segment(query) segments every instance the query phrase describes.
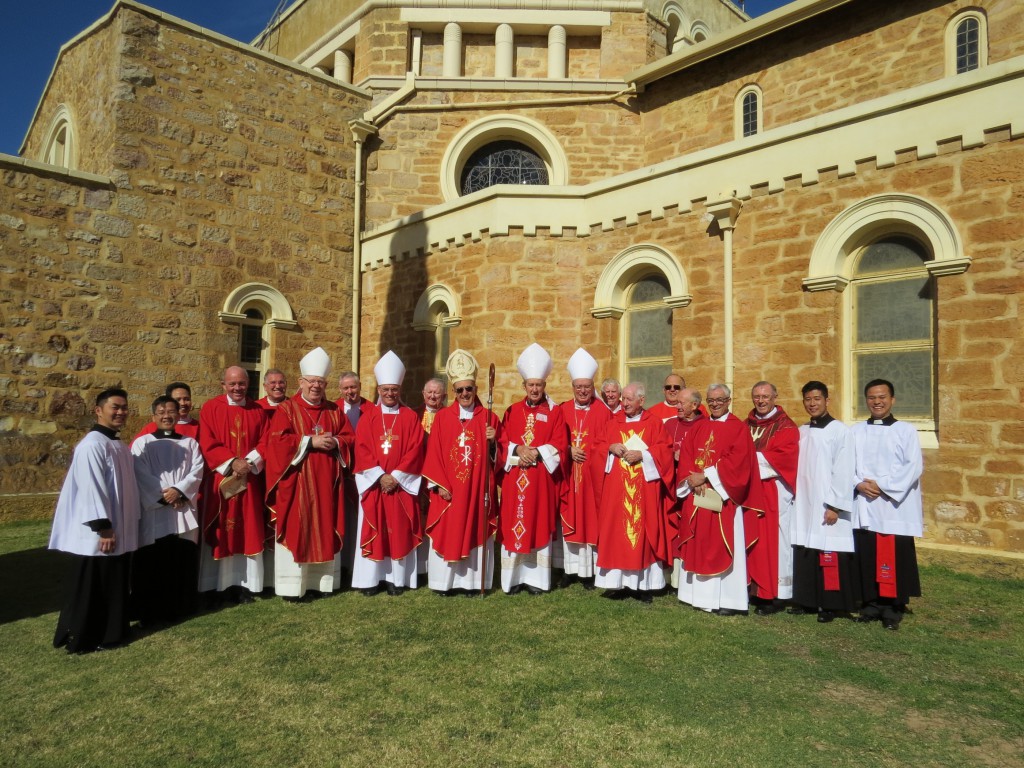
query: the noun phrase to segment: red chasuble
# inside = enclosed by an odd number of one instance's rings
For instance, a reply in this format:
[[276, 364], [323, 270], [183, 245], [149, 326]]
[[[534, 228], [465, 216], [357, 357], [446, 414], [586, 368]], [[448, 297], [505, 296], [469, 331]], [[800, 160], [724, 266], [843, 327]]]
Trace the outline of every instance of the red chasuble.
[[669, 560], [669, 534], [667, 508], [674, 483], [675, 469], [670, 440], [660, 420], [645, 409], [637, 422], [626, 422], [624, 412], [617, 413], [606, 425], [590, 460], [598, 471], [604, 472], [610, 445], [628, 442], [634, 434], [645, 443], [659, 473], [659, 481], [646, 481], [642, 463], [632, 466], [619, 459], [614, 459], [604, 481], [600, 503], [597, 565], [604, 569], [643, 570], [657, 561], [667, 564]]
[[764, 500], [764, 514], [757, 518], [757, 542], [748, 552], [748, 576], [757, 586], [757, 596], [766, 599], [778, 597], [778, 585], [779, 509], [777, 479], [781, 481], [792, 493], [795, 489], [799, 444], [799, 429], [782, 408], [777, 406], [774, 414], [768, 419], [758, 419], [753, 409], [746, 419], [754, 444], [755, 451], [761, 453], [780, 477], [759, 480]]
[[562, 464], [563, 487], [561, 496], [560, 517], [564, 539], [572, 543], [596, 545], [598, 534], [598, 505], [604, 478], [603, 465], [595, 470], [596, 464], [590, 460], [596, 444], [602, 437], [606, 424], [613, 418], [611, 412], [595, 400], [588, 409], [578, 409], [573, 399], [559, 405], [569, 432], [569, 446], [581, 448], [587, 453], [588, 461], [578, 463], [573, 461], [570, 450], [566, 449]]
[[[501, 479], [501, 504], [500, 527], [503, 546], [509, 551], [518, 554], [525, 554], [547, 546], [554, 536], [555, 520], [561, 487], [561, 466], [552, 474], [538, 456], [538, 464], [528, 468], [513, 466]], [[510, 443], [535, 447], [550, 445], [561, 459], [568, 447], [568, 433], [560, 408], [551, 406], [545, 397], [536, 407], [529, 407], [525, 400], [512, 404], [506, 411], [503, 418], [498, 464], [503, 467], [507, 459]]]
[[682, 482], [690, 473], [715, 467], [730, 499], [724, 501], [721, 513], [695, 508], [692, 493], [684, 501], [680, 531], [680, 553], [685, 570], [699, 575], [712, 576], [722, 574], [731, 567], [735, 551], [733, 536], [736, 507], [743, 506], [746, 542], [741, 542], [739, 554], [745, 557], [745, 549], [756, 541], [757, 531], [756, 516], [763, 513], [764, 505], [760, 487], [759, 472], [752, 441], [746, 423], [730, 413], [724, 422], [709, 418], [698, 421], [684, 441], [678, 469], [678, 482]]
[[[363, 411], [356, 432], [356, 459], [355, 470], [357, 474], [377, 467], [389, 474], [399, 471], [411, 475], [420, 475], [422, 470], [424, 433], [416, 412], [403, 405], [397, 414], [386, 414], [379, 405]], [[423, 527], [415, 495], [410, 495], [401, 485], [391, 494], [384, 494], [378, 482], [362, 492], [361, 501], [364, 517], [359, 543], [363, 556], [374, 561], [404, 558], [418, 546], [423, 537]]]
[[[493, 463], [488, 470], [485, 464], [487, 460], [486, 426], [493, 426], [497, 432], [496, 441], [501, 433], [501, 425], [497, 417], [487, 411], [477, 400], [471, 419], [465, 422], [460, 421], [460, 407], [457, 402], [437, 412], [428, 441], [423, 473], [424, 480], [448, 491], [453, 498], [448, 502], [432, 491], [426, 527], [433, 549], [447, 562], [455, 562], [468, 557], [473, 549], [480, 546], [497, 530], [497, 483]], [[483, 522], [485, 471], [487, 475], [487, 490], [489, 505], [485, 534]]]
[[[674, 487], [670, 490], [670, 497], [668, 505], [669, 510], [670, 542], [671, 559], [681, 558], [680, 550], [682, 533], [688, 531], [688, 525], [682, 525], [682, 516], [683, 502], [676, 495], [676, 491]], [[698, 409], [694, 414], [693, 420], [689, 421], [677, 418], [664, 422], [664, 426], [669, 437], [672, 442], [673, 456], [678, 452], [681, 458], [683, 444], [687, 435], [699, 421], [706, 416]], [[676, 461], [674, 472], [678, 472], [678, 461]]]
[[654, 405], [644, 411], [657, 419], [663, 423], [669, 419], [678, 417], [678, 410], [677, 406], [662, 402]]
[[[268, 490], [267, 501], [276, 530], [276, 540], [288, 549], [297, 564], [330, 562], [341, 549], [344, 533], [344, 494], [341, 459], [350, 464], [353, 437], [350, 425], [340, 409], [335, 403], [325, 400], [318, 405], [311, 405], [298, 394], [278, 405], [274, 411], [265, 445]], [[337, 438], [341, 450], [321, 450], [308, 447], [302, 459], [293, 465], [303, 437], [326, 433]]]
[[211, 547], [215, 560], [239, 554], [249, 556], [262, 553], [265, 541], [273, 535], [266, 516], [264, 474], [250, 474], [246, 491], [228, 500], [224, 500], [219, 493], [220, 483], [225, 477], [215, 470], [230, 459], [244, 458], [258, 446], [265, 433], [269, 419], [266, 411], [254, 402], [247, 400], [244, 406], [229, 405], [225, 394], [208, 401], [204, 406], [199, 431], [200, 448], [207, 468], [202, 485], [202, 505], [204, 538]]

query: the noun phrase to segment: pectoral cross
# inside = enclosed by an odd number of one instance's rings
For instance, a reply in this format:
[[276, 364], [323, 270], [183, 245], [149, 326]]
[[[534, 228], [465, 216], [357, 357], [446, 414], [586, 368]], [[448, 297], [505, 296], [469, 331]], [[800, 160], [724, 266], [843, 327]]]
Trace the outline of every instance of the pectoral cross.
[[324, 433], [324, 428], [318, 423], [313, 427], [312, 432], [315, 435], [320, 435]]
[[381, 446], [384, 454], [387, 455], [389, 454], [392, 444], [390, 437], [390, 434], [385, 434]]

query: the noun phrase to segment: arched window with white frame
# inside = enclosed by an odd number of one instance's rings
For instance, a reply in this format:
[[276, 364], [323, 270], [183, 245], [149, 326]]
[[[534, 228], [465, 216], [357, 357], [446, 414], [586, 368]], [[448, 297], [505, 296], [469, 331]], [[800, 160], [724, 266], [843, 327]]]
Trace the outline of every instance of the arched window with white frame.
[[77, 138], [70, 110], [65, 104], [60, 104], [51, 119], [43, 145], [41, 160], [47, 164], [70, 169], [74, 169], [78, 167], [77, 148]]
[[763, 129], [763, 100], [760, 86], [750, 84], [741, 89], [737, 95], [735, 103], [735, 138], [742, 138], [760, 134]]
[[962, 11], [951, 18], [946, 27], [945, 34], [945, 58], [947, 75], [958, 75], [978, 69], [987, 65], [988, 51], [987, 17], [982, 9], [972, 8]]
[[230, 292], [218, 316], [224, 323], [237, 326], [236, 359], [228, 362], [243, 367], [249, 374], [249, 397], [257, 399], [264, 372], [273, 366], [273, 330], [292, 330], [298, 327], [291, 308], [283, 294], [271, 286], [260, 283], [245, 283]]
[[443, 284], [434, 284], [422, 293], [414, 310], [413, 329], [430, 335], [431, 341], [427, 344], [431, 376], [447, 381], [445, 370], [446, 363], [451, 350], [450, 337], [451, 329], [461, 324], [460, 306], [456, 293]]

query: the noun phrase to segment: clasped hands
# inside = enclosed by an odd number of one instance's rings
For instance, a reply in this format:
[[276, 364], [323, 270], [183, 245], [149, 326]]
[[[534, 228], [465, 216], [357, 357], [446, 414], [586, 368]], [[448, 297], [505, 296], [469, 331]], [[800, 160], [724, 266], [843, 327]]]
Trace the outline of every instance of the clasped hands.
[[398, 490], [399, 484], [397, 480], [391, 475], [386, 473], [381, 476], [379, 482], [382, 492], [386, 494], [391, 494]]
[[518, 445], [514, 451], [519, 458], [519, 466], [525, 468], [536, 466], [538, 462], [540, 454], [538, 449], [530, 446], [522, 445]]

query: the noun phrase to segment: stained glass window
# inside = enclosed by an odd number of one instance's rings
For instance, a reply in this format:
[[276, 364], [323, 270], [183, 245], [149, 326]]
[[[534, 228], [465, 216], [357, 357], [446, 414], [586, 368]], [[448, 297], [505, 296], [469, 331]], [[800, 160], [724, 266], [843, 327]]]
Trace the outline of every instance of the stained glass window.
[[463, 168], [460, 185], [461, 194], [467, 194], [499, 184], [544, 185], [548, 184], [548, 175], [547, 168], [542, 158], [534, 151], [522, 143], [511, 141], [498, 141], [486, 145], [472, 154]]
[[868, 246], [860, 254], [853, 274], [852, 293], [854, 326], [853, 337], [853, 371], [855, 386], [856, 418], [867, 418], [867, 411], [861, 395], [864, 384], [874, 378], [886, 378], [896, 386], [899, 417], [918, 419], [934, 419], [934, 340], [935, 314], [934, 279], [926, 272], [925, 263], [930, 257], [923, 247], [910, 238], [894, 236], [882, 239]]

